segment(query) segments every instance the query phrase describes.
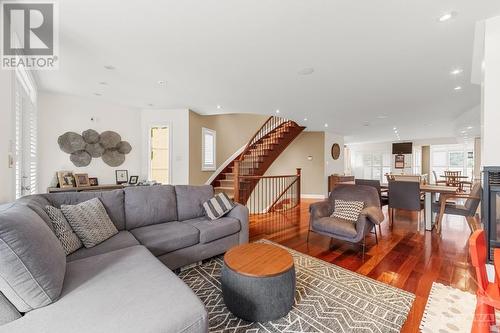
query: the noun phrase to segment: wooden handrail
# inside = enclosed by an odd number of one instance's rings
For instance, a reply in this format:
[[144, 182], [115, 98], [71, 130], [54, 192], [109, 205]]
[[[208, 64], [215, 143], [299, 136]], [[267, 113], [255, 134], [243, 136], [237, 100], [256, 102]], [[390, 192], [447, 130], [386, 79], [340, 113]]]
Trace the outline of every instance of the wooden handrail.
[[248, 142], [244, 150], [241, 154], [239, 158], [240, 161], [242, 161], [244, 156], [248, 151], [253, 144], [254, 144], [254, 140], [260, 132], [260, 131], [264, 129], [269, 122], [273, 119], [273, 116], [270, 116], [263, 125], [259, 128]]
[[286, 175], [268, 176], [256, 176], [244, 175], [240, 175], [239, 177], [240, 179], [244, 178], [253, 179], [257, 179], [274, 178], [286, 178], [295, 177], [298, 175]]
[[[278, 197], [278, 198], [274, 200], [274, 201], [270, 206], [269, 210], [272, 211], [275, 206], [279, 201], [287, 192], [292, 186], [298, 182], [299, 182], [300, 185], [300, 176], [294, 176], [296, 177], [282, 192]], [[300, 191], [299, 194], [300, 196]]]

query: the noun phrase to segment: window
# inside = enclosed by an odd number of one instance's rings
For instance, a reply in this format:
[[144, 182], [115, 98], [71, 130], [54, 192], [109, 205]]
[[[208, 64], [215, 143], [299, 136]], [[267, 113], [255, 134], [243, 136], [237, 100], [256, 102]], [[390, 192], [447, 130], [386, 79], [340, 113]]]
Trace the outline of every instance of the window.
[[353, 168], [353, 173], [356, 178], [379, 180], [384, 183], [386, 173], [390, 173], [391, 169], [391, 152], [356, 152], [352, 151], [351, 154], [351, 164]]
[[445, 173], [443, 172], [449, 170], [452, 171], [461, 171], [463, 176], [464, 175], [472, 177], [474, 166], [473, 151], [473, 147], [468, 145], [433, 145], [431, 148], [431, 170], [435, 171], [439, 179], [444, 179], [439, 177]]
[[15, 110], [15, 141], [14, 148], [15, 170], [15, 197], [18, 198], [25, 195], [34, 194], [38, 193], [38, 171], [37, 148], [37, 128], [36, 87], [30, 74], [24, 68], [20, 67], [16, 69], [15, 82]]
[[170, 180], [170, 147], [169, 126], [154, 126], [150, 128], [150, 162], [149, 179], [162, 184], [169, 184]]
[[202, 171], [216, 171], [216, 132], [213, 130], [205, 128], [202, 128]]

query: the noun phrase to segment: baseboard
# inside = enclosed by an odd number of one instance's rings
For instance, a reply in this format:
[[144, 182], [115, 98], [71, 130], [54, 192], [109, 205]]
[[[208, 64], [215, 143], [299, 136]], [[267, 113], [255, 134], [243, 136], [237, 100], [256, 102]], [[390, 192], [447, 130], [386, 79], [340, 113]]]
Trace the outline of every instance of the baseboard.
[[325, 195], [321, 194], [301, 194], [301, 198], [306, 199], [325, 199], [326, 197]]

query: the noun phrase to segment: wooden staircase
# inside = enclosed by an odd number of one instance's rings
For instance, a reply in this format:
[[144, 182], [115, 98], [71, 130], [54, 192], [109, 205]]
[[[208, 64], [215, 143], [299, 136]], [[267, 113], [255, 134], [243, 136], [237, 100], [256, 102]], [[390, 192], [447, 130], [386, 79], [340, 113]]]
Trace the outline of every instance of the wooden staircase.
[[211, 184], [214, 188], [216, 193], [225, 192], [232, 199], [242, 204], [246, 204], [253, 190], [259, 181], [259, 177], [263, 176], [267, 170], [276, 159], [286, 148], [305, 128], [292, 121], [277, 117], [271, 116], [261, 127], [250, 140], [242, 153], [225, 167], [214, 179]]

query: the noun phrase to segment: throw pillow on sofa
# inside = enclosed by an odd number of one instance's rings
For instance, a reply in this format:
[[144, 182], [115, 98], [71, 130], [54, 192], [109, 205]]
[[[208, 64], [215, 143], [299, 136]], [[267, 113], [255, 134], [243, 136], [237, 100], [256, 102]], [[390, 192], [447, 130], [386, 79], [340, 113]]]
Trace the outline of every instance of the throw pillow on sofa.
[[62, 205], [61, 210], [74, 231], [78, 236], [86, 248], [90, 248], [95, 246], [108, 239], [119, 232], [109, 217], [101, 201], [97, 198], [92, 199], [76, 205]]
[[226, 193], [219, 193], [209, 200], [203, 203], [203, 207], [207, 216], [212, 220], [215, 220], [223, 216], [235, 207], [234, 202], [228, 197]]
[[364, 207], [364, 201], [353, 201], [339, 200], [335, 200], [334, 205], [334, 211], [331, 217], [339, 218], [350, 221], [355, 223], [358, 219], [361, 212]]
[[83, 246], [81, 241], [71, 227], [61, 210], [55, 207], [51, 206], [46, 206], [45, 210], [50, 218], [52, 223], [53, 229], [56, 236], [60, 241], [62, 246], [65, 251], [66, 255], [70, 254], [74, 252]]

